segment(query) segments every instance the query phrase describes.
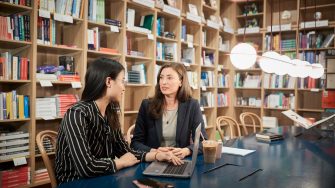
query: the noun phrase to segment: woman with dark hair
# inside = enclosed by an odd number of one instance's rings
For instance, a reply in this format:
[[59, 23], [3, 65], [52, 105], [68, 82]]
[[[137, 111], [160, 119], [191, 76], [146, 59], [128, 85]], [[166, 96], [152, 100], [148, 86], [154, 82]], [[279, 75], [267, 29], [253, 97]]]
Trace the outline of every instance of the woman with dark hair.
[[137, 151], [130, 149], [124, 139], [120, 129], [120, 123], [118, 118], [119, 102], [125, 90], [124, 71], [124, 67], [119, 63], [113, 60], [105, 58], [100, 58], [91, 63], [86, 73], [85, 80], [85, 87], [83, 91], [81, 100], [70, 108], [66, 113], [62, 121], [58, 132], [56, 158], [55, 161], [55, 173], [58, 184], [82, 178], [90, 177], [114, 173], [123, 168], [131, 166], [141, 161], [151, 161], [155, 160], [164, 161], [171, 161], [175, 164], [182, 164], [182, 162], [170, 152], [149, 152]]
[[[131, 143], [131, 147], [135, 149], [148, 152], [151, 151], [172, 151], [173, 154], [179, 158], [182, 159], [192, 153], [195, 130], [200, 123], [202, 134], [206, 137], [202, 115], [198, 101], [191, 98], [191, 89], [188, 82], [187, 73], [183, 65], [175, 63], [173, 64], [166, 64], [162, 66], [157, 76], [157, 84], [155, 88], [155, 93], [153, 98], [143, 100], [137, 118], [133, 137]], [[203, 151], [200, 144], [199, 152]]]

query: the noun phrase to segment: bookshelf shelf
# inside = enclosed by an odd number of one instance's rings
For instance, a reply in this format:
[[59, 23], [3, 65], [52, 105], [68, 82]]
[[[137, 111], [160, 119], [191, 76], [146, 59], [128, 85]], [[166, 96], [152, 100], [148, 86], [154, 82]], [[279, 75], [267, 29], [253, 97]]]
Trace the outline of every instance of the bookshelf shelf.
[[255, 14], [241, 15], [236, 16], [236, 18], [241, 19], [250, 18], [257, 17], [261, 17], [265, 14], [262, 12]]
[[267, 110], [277, 110], [282, 111], [289, 110], [289, 108], [273, 108], [265, 107], [262, 109]]
[[293, 91], [296, 89], [292, 88], [264, 88], [264, 90], [273, 91]]
[[7, 12], [20, 11], [31, 11], [32, 9], [32, 7], [24, 6], [25, 5], [20, 5], [4, 2], [0, 2], [0, 8], [2, 11], [3, 13], [3, 11]]
[[217, 128], [215, 126], [209, 125], [205, 127], [206, 130], [209, 129]]
[[217, 48], [206, 46], [202, 46], [202, 50], [203, 49], [206, 51], [213, 51], [213, 52], [217, 50]]
[[[140, 9], [142, 11], [155, 11], [155, 9], [148, 6], [143, 5], [132, 0], [128, 0], [126, 1], [128, 6], [135, 7], [138, 9]], [[121, 0], [124, 1], [126, 0]]]
[[26, 118], [24, 119], [12, 119], [4, 120], [0, 120], [0, 123], [5, 123], [20, 122], [24, 122], [32, 120], [30, 118]]
[[125, 111], [124, 114], [137, 114], [139, 112], [137, 111]]
[[335, 48], [334, 47], [331, 47], [327, 48], [310, 48], [302, 49], [304, 48], [299, 48], [299, 51], [319, 51], [334, 50]]
[[152, 61], [153, 59], [149, 57], [145, 57], [137, 56], [126, 55], [126, 59], [133, 60], [148, 61]]
[[11, 40], [4, 39], [0, 39], [0, 44], [1, 48], [6, 49], [13, 49], [23, 47], [29, 45], [33, 44], [32, 43], [27, 41]]
[[297, 111], [308, 112], [324, 112], [324, 110], [322, 109], [314, 109], [300, 108], [301, 109], [297, 109]]
[[[110, 29], [112, 25], [104, 24], [103, 23], [99, 23], [92, 21], [89, 20], [88, 23], [88, 27], [100, 27], [108, 29]], [[122, 27], [118, 27], [118, 28], [121, 32], [122, 28]]]
[[37, 47], [38, 51], [41, 52], [46, 52], [58, 54], [64, 54], [69, 53], [80, 52], [84, 50], [81, 48], [69, 47], [61, 45], [56, 45], [54, 46], [42, 44], [38, 44]]
[[236, 87], [233, 89], [240, 90], [261, 90], [261, 88], [250, 88], [240, 87]]
[[230, 107], [228, 106], [217, 106], [217, 108], [223, 109], [228, 108]]
[[[216, 87], [212, 86], [201, 86], [206, 88], [206, 91], [208, 89], [213, 90], [211, 89], [216, 89]], [[203, 91], [203, 90], [202, 89], [202, 91]]]
[[314, 11], [316, 9], [322, 9], [329, 8], [333, 8], [335, 7], [335, 3], [329, 3], [331, 4], [327, 4], [312, 6], [300, 7], [300, 10], [310, 10]]
[[249, 106], [244, 106], [236, 105], [235, 108], [243, 108], [256, 109], [261, 109], [261, 107]]
[[215, 109], [214, 105], [213, 107], [206, 106], [206, 108], [204, 105], [203, 109], [206, 110], [210, 110]]
[[229, 87], [216, 87], [219, 89], [229, 89]]
[[323, 90], [319, 88], [311, 88], [307, 89], [298, 89], [299, 92], [322, 92]]
[[[247, 33], [246, 31], [245, 36], [246, 36], [249, 37], [261, 37], [263, 33], [262, 32], [256, 33]], [[240, 38], [243, 37], [244, 37], [244, 34], [236, 34], [235, 36]]]
[[119, 53], [111, 53], [99, 51], [89, 50], [87, 50], [88, 55], [93, 57], [96, 58], [103, 56], [119, 57], [120, 57], [123, 55]]
[[167, 38], [166, 37], [156, 36], [156, 37], [158, 41], [167, 42], [179, 42], [175, 39]]
[[126, 87], [149, 87], [153, 85], [149, 84], [138, 84], [128, 83], [127, 82]]
[[[71, 86], [71, 83], [73, 82], [69, 81], [49, 81], [53, 84], [58, 85], [67, 85]], [[37, 81], [36, 84], [40, 84], [40, 81]], [[72, 81], [75, 82], [79, 82], [77, 81]]]
[[207, 12], [218, 11], [218, 9], [214, 7], [210, 6], [206, 4], [203, 4], [203, 10]]
[[126, 28], [127, 34], [135, 35], [135, 36], [148, 38], [148, 34], [152, 34], [153, 33], [148, 33], [136, 31], [128, 28], [127, 29]]
[[179, 63], [175, 61], [163, 60], [156, 60], [157, 64], [161, 64], [162, 65], [168, 63]]
[[259, 68], [252, 68], [250, 69], [237, 69], [234, 71], [239, 72], [259, 72], [263, 71]]
[[[55, 152], [48, 152], [47, 154], [48, 156], [55, 155]], [[35, 157], [42, 157], [42, 155], [40, 154], [36, 154]]]
[[10, 84], [24, 84], [31, 83], [31, 80], [0, 80], [1, 85], [2, 84], [7, 84], [5, 83]]
[[210, 65], [201, 65], [201, 68], [208, 69], [215, 69], [215, 67]]

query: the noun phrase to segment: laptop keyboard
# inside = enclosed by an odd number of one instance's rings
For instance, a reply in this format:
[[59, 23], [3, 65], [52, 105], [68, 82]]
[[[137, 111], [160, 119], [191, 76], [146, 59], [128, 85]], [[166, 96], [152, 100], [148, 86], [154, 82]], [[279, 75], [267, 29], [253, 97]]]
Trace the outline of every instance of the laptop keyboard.
[[188, 162], [183, 162], [185, 163], [181, 165], [177, 165], [169, 164], [165, 170], [164, 170], [163, 174], [176, 174], [178, 175], [183, 174], [187, 166]]

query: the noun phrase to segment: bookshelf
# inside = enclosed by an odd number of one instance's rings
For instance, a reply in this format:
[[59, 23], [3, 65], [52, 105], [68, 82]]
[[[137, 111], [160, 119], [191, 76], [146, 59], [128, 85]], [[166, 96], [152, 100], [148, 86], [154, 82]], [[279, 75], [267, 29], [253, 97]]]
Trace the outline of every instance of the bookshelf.
[[[17, 5], [0, 1], [1, 16], [15, 13], [30, 16], [30, 40], [16, 40], [0, 37], [0, 53], [10, 52], [15, 56], [25, 57], [30, 60], [29, 67], [29, 79], [0, 79], [0, 92], [10, 92], [15, 89], [17, 94], [29, 96], [29, 117], [13, 119], [0, 119], [0, 125], [5, 128], [29, 132], [29, 154], [27, 158], [31, 173], [30, 187], [49, 183], [48, 180], [36, 182], [35, 171], [44, 167], [41, 157], [35, 151], [35, 134], [46, 129], [57, 130], [62, 119], [62, 116], [49, 117], [38, 117], [36, 111], [38, 98], [45, 98], [60, 94], [76, 94], [80, 96], [82, 88], [75, 88], [72, 80], [63, 81], [56, 79], [47, 81], [52, 87], [41, 87], [45, 80], [36, 73], [39, 67], [47, 65], [59, 65], [59, 56], [70, 56], [74, 58], [74, 69], [80, 79], [76, 81], [84, 85], [84, 77], [87, 67], [95, 59], [103, 56], [117, 60], [127, 68], [128, 73], [127, 78], [126, 91], [121, 103], [120, 119], [123, 133], [127, 132], [128, 128], [135, 123], [141, 101], [153, 95], [159, 66], [168, 63], [182, 63], [187, 69], [193, 97], [201, 102], [201, 109], [207, 123], [206, 131], [211, 139], [215, 138], [216, 117], [226, 115], [234, 117], [239, 121], [239, 115], [243, 112], [253, 112], [261, 116], [276, 116], [280, 125], [288, 125], [293, 123], [280, 113], [284, 110], [291, 108], [306, 117], [321, 118], [322, 109], [321, 104], [323, 79], [319, 79], [314, 82], [307, 79], [295, 79], [275, 77], [265, 74], [258, 66], [245, 70], [236, 70], [230, 62], [229, 53], [234, 44], [241, 42], [252, 42], [260, 55], [270, 48], [271, 9], [270, 0], [255, 0], [243, 1], [217, 0], [214, 7], [210, 1], [196, 0], [180, 0], [173, 6], [156, 4], [151, 0], [113, 0], [100, 2], [95, 11], [88, 1], [81, 1], [79, 16], [63, 16], [44, 8], [40, 8], [36, 1], [31, 1], [31, 6]], [[329, 53], [335, 54], [334, 39], [330, 40], [328, 45], [315, 46], [294, 42], [313, 31], [323, 35], [324, 39], [335, 31], [335, 18], [332, 11], [335, 6], [333, 0], [319, 0], [316, 9], [322, 13], [322, 20], [328, 20], [328, 25], [317, 21], [318, 27], [311, 26], [315, 7], [312, 0], [306, 0], [306, 7], [301, 0], [287, 0], [281, 3], [281, 13], [285, 10], [291, 13], [291, 17], [279, 22], [279, 1], [273, 0], [272, 36], [276, 38], [275, 51], [293, 57], [313, 57], [305, 54], [316, 54], [321, 61]], [[266, 106], [267, 96], [281, 94], [289, 100], [291, 95], [295, 97], [291, 106]], [[54, 28], [49, 37], [43, 38], [41, 27], [42, 22]], [[252, 83], [236, 85], [237, 75], [246, 79], [248, 75]], [[273, 85], [270, 80], [281, 80], [285, 79], [292, 84]], [[140, 82], [129, 79], [137, 70], [139, 73]], [[13, 160], [0, 160], [0, 166]], [[245, 36], [244, 31], [245, 24], [249, 24]], [[286, 44], [279, 48], [282, 40]], [[253, 11], [252, 5], [256, 7], [258, 11]], [[48, 156], [55, 157], [52, 151]], [[305, 26], [301, 27], [301, 22], [305, 22]], [[310, 98], [317, 99], [310, 102]], [[224, 25], [220, 25], [221, 19]], [[247, 15], [245, 9], [249, 10]]]

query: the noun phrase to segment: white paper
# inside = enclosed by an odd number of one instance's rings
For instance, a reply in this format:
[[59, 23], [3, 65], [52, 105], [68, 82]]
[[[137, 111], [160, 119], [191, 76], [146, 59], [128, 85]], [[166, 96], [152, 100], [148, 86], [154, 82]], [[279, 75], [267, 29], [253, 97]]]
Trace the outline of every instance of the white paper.
[[174, 15], [180, 17], [180, 10], [176, 8], [172, 7], [168, 5], [165, 5], [164, 3], [163, 12], [164, 12], [168, 13], [172, 15]]
[[54, 20], [63, 22], [72, 23], [73, 23], [73, 18], [72, 16], [64, 15], [56, 13], [54, 13]]
[[192, 42], [188, 42], [187, 44], [188, 48], [193, 48], [193, 43]]
[[132, 0], [135, 2], [150, 8], [154, 8], [155, 2], [152, 0]]
[[14, 165], [17, 166], [23, 165], [27, 164], [26, 158], [24, 157], [20, 157], [16, 158], [13, 158]]
[[223, 146], [222, 149], [222, 153], [226, 154], [230, 154], [235, 155], [245, 156], [256, 151], [256, 150], [241, 149], [237, 148], [227, 147]]
[[45, 117], [40, 117], [44, 120], [54, 120], [56, 118], [52, 116], [43, 116]]
[[50, 12], [46, 10], [40, 9], [39, 10], [39, 16], [45, 18], [50, 18]]
[[76, 89], [77, 88], [82, 88], [81, 82], [71, 82], [71, 84], [72, 88]]
[[286, 110], [288, 111], [283, 111], [282, 113], [295, 122], [299, 125], [307, 129], [308, 129], [324, 122], [334, 117], [335, 117], [335, 114], [333, 114], [333, 115], [318, 121], [314, 123], [312, 123], [303, 117], [291, 110]]
[[190, 67], [190, 64], [188, 63], [183, 63], [185, 67]]
[[206, 86], [203, 86], [201, 87], [202, 91], [206, 91], [207, 90]]
[[42, 88], [43, 87], [52, 87], [53, 86], [51, 82], [52, 81], [46, 80], [41, 80], [39, 81]]
[[219, 29], [220, 26], [218, 26], [220, 25], [210, 20], [207, 20], [207, 26], [208, 26], [215, 29]]
[[119, 28], [117, 26], [111, 25], [110, 28], [111, 32], [115, 32], [118, 33], [119, 32]]
[[148, 36], [148, 39], [153, 40], [154, 40], [154, 38], [153, 34], [149, 33], [151, 34], [146, 35]]
[[191, 13], [187, 12], [186, 17], [187, 19], [198, 23], [201, 23], [201, 17], [197, 15], [195, 15]]
[[313, 92], [319, 92], [319, 89], [315, 88], [314, 88], [309, 91]]
[[200, 107], [201, 111], [204, 111], [204, 107], [200, 106], [202, 107]]

